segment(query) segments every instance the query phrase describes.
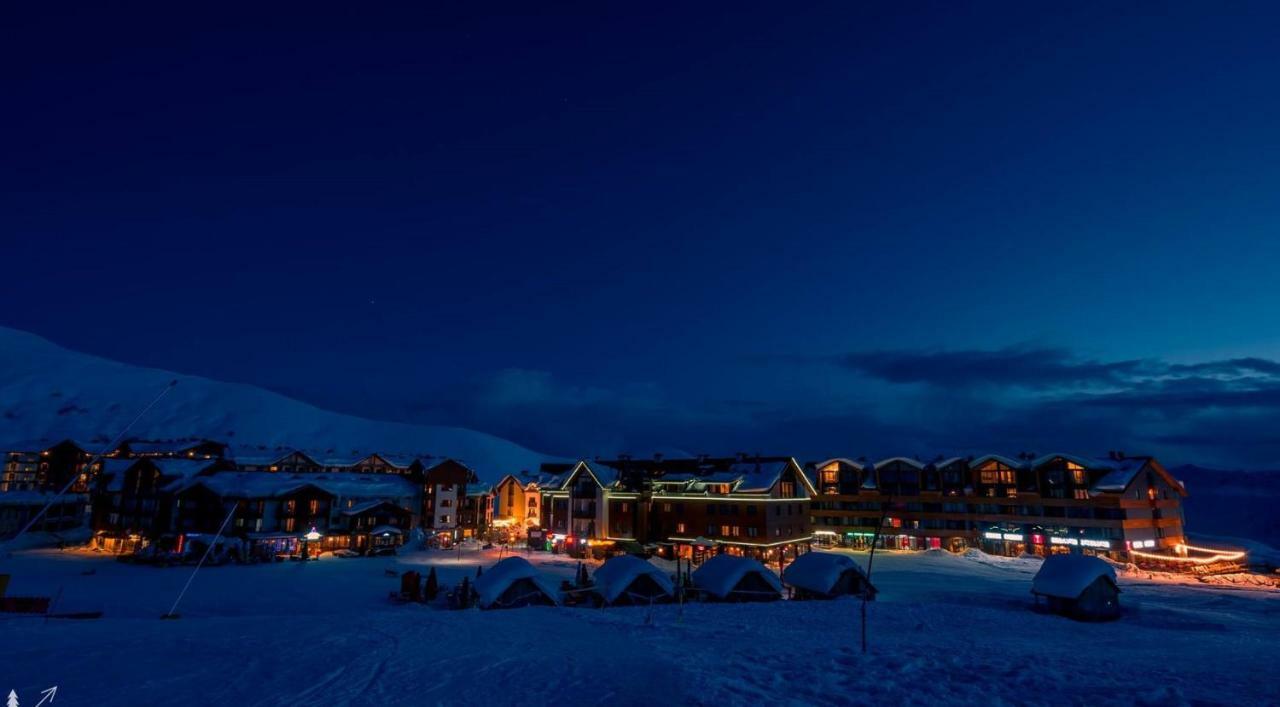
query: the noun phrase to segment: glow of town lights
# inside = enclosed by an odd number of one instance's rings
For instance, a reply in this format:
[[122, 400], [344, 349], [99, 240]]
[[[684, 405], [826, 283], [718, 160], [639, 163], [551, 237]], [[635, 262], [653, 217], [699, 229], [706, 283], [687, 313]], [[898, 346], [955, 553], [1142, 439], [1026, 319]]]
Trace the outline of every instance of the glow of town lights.
[[1159, 561], [1188, 564], [1203, 565], [1221, 561], [1232, 561], [1241, 559], [1247, 554], [1244, 552], [1234, 552], [1215, 554], [1209, 557], [1195, 558], [1187, 558], [1150, 553], [1134, 550], [1130, 550], [1130, 554]]

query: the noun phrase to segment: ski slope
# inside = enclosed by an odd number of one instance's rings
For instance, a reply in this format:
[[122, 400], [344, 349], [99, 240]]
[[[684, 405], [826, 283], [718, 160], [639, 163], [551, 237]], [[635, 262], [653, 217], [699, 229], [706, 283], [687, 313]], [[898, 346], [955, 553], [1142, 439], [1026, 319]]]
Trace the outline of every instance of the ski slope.
[[[14, 573], [11, 594], [61, 593], [59, 610], [104, 610], [99, 621], [0, 619], [7, 654], [0, 664], [0, 689], [16, 688], [24, 701], [56, 683], [62, 704], [409, 705], [628, 705], [845, 704], [1098, 705], [1275, 704], [1273, 670], [1280, 647], [1280, 592], [1121, 578], [1126, 616], [1115, 623], [1087, 624], [1031, 612], [1029, 586], [1038, 561], [930, 553], [877, 555], [872, 578], [882, 593], [870, 606], [870, 652], [859, 650], [858, 603], [852, 600], [618, 609], [544, 608], [459, 612], [387, 601], [400, 580], [385, 573], [435, 566], [442, 582], [452, 583], [497, 560], [496, 551], [412, 552], [401, 557], [207, 568], [197, 577], [174, 622], [158, 620], [189, 575], [189, 568], [161, 569], [120, 564], [100, 556], [43, 550], [22, 552], [0, 562], [0, 571]], [[575, 562], [535, 552], [538, 567], [556, 578], [572, 576]]]
[[131, 430], [131, 436], [158, 439], [204, 437], [225, 441], [237, 447], [296, 447], [339, 456], [374, 451], [459, 458], [470, 465], [487, 481], [526, 469], [534, 469], [547, 457], [503, 439], [469, 429], [376, 421], [327, 411], [260, 388], [128, 365], [63, 349], [35, 335], [0, 326], [0, 446], [30, 440], [58, 440], [70, 437], [84, 444], [107, 442], [174, 379], [179, 383]]

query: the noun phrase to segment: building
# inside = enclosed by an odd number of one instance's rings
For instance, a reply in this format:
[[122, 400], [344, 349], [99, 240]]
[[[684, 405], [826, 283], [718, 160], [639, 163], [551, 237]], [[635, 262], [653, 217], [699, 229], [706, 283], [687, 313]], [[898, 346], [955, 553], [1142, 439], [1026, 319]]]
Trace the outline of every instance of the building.
[[223, 443], [207, 439], [195, 438], [194, 439], [156, 440], [130, 439], [120, 444], [114, 456], [129, 458], [159, 458], [174, 459], [178, 458], [197, 459], [221, 459], [226, 457], [228, 446]]
[[580, 461], [566, 471], [559, 465], [547, 465], [537, 487], [542, 496], [542, 528], [554, 536], [550, 539], [576, 555], [585, 548], [622, 544], [654, 546], [667, 556], [700, 557], [707, 550], [721, 545], [732, 554], [747, 554], [763, 559], [780, 558], [784, 552], [793, 556], [810, 543], [809, 504], [816, 491], [802, 468], [790, 457], [749, 457], [742, 455], [728, 458], [630, 459]]
[[461, 516], [469, 484], [479, 483], [476, 475], [466, 464], [447, 458], [423, 472], [422, 491], [422, 527], [432, 534], [448, 536], [453, 542], [462, 538], [464, 524]]
[[237, 450], [234, 459], [236, 470], [243, 471], [274, 472], [294, 473], [299, 472], [307, 473], [325, 471], [327, 467], [303, 451], [287, 448], [279, 448], [272, 450]]
[[56, 533], [83, 526], [88, 499], [85, 494], [66, 494], [59, 496], [52, 492], [28, 491], [13, 491], [0, 494], [0, 539], [7, 539], [17, 534], [48, 504], [48, 509], [31, 527], [30, 531]]
[[93, 546], [109, 552], [131, 552], [169, 532], [172, 528], [175, 494], [184, 484], [197, 477], [228, 468], [229, 464], [220, 458], [149, 457], [104, 459], [91, 496], [90, 526], [94, 534]]
[[57, 442], [37, 441], [10, 444], [6, 453], [3, 471], [0, 475], [0, 493], [14, 491], [60, 491], [71, 482], [68, 492], [78, 494], [88, 493], [99, 465], [95, 461], [96, 455], [73, 440], [65, 439]]
[[508, 473], [494, 486], [491, 504], [492, 524], [496, 527], [513, 528], [515, 537], [521, 537], [528, 528], [538, 528], [541, 523], [541, 490], [535, 480], [523, 481]]
[[879, 529], [879, 547], [898, 549], [945, 548], [954, 551], [976, 546], [990, 553], [1006, 555], [1081, 552], [1128, 560], [1132, 550], [1177, 553], [1185, 543], [1181, 505], [1187, 490], [1152, 457], [1113, 453], [1102, 459], [1061, 453], [1033, 457], [1025, 454], [1013, 457], [990, 454], [974, 458], [952, 458], [926, 462], [906, 457], [892, 457], [872, 464], [840, 458], [814, 465], [819, 492], [812, 505], [813, 530], [819, 543], [855, 547], [869, 547]]

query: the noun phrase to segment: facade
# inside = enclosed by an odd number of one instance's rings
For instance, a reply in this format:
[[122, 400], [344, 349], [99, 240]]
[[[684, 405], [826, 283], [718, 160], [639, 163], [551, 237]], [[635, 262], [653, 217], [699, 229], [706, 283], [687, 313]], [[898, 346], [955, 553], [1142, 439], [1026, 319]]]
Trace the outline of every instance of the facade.
[[462, 519], [463, 507], [467, 494], [468, 484], [477, 483], [476, 474], [467, 466], [454, 460], [447, 459], [426, 470], [423, 474], [422, 493], [422, 527], [430, 532], [447, 535], [456, 541], [463, 537], [464, 524]]
[[1016, 458], [992, 454], [974, 458], [944, 459], [927, 463], [901, 456], [870, 463], [836, 458], [814, 466], [819, 492], [812, 505], [813, 526], [819, 543], [866, 548], [880, 529], [879, 546], [894, 549], [944, 548], [955, 551], [977, 546], [989, 553], [1007, 555], [1077, 552], [1129, 559], [1130, 551], [1175, 552], [1185, 544], [1181, 504], [1187, 491], [1152, 456], [1129, 457], [1116, 453], [1102, 459], [1060, 453], [1031, 458], [1027, 454]]
[[48, 532], [55, 533], [82, 526], [88, 501], [87, 495], [79, 494], [68, 494], [58, 497], [54, 493], [34, 491], [14, 491], [0, 494], [0, 539], [12, 537], [24, 528], [48, 504], [48, 510], [37, 519], [31, 530], [37, 532]]
[[113, 456], [128, 458], [160, 458], [173, 459], [177, 458], [198, 459], [223, 459], [227, 452], [227, 444], [207, 439], [157, 440], [130, 439], [120, 444]]
[[0, 474], [0, 493], [16, 491], [60, 491], [71, 481], [68, 493], [85, 494], [91, 488], [98, 466], [94, 461], [96, 456], [74, 441], [67, 439], [55, 443], [39, 442], [16, 443], [6, 452], [3, 470]]
[[144, 457], [133, 459], [105, 459], [91, 497], [90, 526], [94, 533], [94, 546], [110, 552], [129, 552], [169, 531], [172, 526], [175, 494], [184, 484], [195, 478], [227, 468], [226, 462], [220, 459], [204, 459]]
[[620, 543], [652, 546], [665, 555], [688, 557], [707, 553], [714, 548], [765, 559], [798, 552], [810, 544], [809, 504], [816, 491], [801, 466], [789, 457], [751, 458], [744, 456], [729, 458], [711, 458], [581, 461], [564, 473], [554, 466], [543, 466], [551, 475], [538, 486], [542, 497], [542, 528], [550, 533], [552, 541], [574, 553], [585, 547], [606, 546]]

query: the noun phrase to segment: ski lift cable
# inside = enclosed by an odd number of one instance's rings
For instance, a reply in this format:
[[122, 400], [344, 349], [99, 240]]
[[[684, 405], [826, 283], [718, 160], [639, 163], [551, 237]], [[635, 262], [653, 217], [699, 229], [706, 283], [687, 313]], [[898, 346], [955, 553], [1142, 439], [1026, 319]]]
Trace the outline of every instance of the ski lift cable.
[[[175, 379], [170, 381], [162, 391], [158, 394], [123, 428], [118, 432], [114, 438], [91, 459], [85, 469], [90, 469], [102, 459], [106, 454], [115, 449], [132, 427], [140, 420], [165, 396], [177, 385], [179, 380]], [[32, 517], [22, 529], [4, 544], [8, 544], [13, 542], [37, 523], [58, 500], [68, 492], [78, 479], [79, 474], [73, 473], [66, 484]]]
[[207, 546], [196, 566], [168, 612], [161, 617], [164, 618], [177, 618], [175, 611], [179, 603], [191, 585], [196, 575], [216, 545], [224, 530], [230, 520], [238, 509], [238, 506], [234, 501], [229, 512], [222, 522], [217, 532], [212, 540]]

